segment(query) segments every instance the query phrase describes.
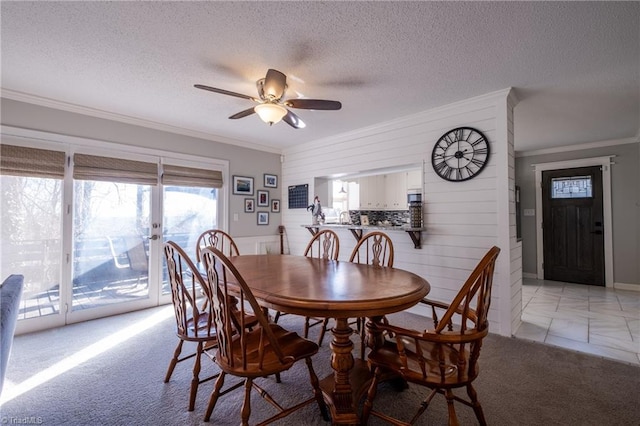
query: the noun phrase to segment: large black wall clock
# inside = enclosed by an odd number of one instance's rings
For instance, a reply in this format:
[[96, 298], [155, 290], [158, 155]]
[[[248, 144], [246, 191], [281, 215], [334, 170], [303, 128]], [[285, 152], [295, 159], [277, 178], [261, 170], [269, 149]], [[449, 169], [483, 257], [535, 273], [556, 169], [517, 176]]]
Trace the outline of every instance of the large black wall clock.
[[433, 167], [438, 176], [448, 181], [459, 182], [468, 180], [478, 175], [484, 168], [488, 161], [490, 150], [489, 144], [487, 138], [479, 131], [473, 128], [467, 127], [460, 127], [449, 131], [439, 138], [433, 149], [431, 159]]

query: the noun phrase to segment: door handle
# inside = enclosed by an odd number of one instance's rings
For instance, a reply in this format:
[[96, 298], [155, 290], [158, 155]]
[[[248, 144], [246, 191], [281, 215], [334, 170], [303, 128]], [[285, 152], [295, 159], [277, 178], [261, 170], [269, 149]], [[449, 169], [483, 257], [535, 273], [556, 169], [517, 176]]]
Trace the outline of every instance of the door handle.
[[159, 235], [155, 235], [154, 233], [154, 235], [147, 237], [149, 240], [157, 240], [159, 237]]
[[602, 230], [597, 230], [595, 231], [590, 232], [593, 234], [600, 235], [604, 234], [603, 233]]

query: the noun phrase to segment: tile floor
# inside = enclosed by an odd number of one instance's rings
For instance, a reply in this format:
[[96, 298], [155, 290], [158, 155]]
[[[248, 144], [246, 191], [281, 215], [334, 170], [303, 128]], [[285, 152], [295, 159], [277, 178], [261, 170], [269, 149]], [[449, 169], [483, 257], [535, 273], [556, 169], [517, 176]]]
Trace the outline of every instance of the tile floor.
[[600, 287], [524, 278], [522, 291], [523, 303], [522, 323], [514, 337], [532, 340], [630, 363], [640, 366], [640, 292], [608, 289]]

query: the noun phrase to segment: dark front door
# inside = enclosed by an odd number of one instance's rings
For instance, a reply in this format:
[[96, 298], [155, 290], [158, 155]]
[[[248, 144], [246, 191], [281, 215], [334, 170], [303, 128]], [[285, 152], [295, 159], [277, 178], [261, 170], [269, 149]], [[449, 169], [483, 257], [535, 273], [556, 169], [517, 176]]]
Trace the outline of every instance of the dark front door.
[[543, 211], [544, 279], [551, 280], [604, 286], [604, 232], [611, 232], [603, 229], [602, 174], [599, 166], [559, 170], [543, 171], [542, 178]]

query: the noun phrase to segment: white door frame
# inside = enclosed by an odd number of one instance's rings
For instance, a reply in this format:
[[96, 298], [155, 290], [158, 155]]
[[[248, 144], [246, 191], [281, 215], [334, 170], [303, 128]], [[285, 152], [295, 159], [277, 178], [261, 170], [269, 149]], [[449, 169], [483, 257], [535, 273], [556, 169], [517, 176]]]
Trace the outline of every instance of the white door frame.
[[[151, 162], [160, 162], [189, 167], [215, 168], [222, 172], [224, 182], [229, 182], [229, 160], [224, 160], [128, 145], [99, 140], [0, 125], [0, 133], [3, 143], [11, 143], [23, 146], [63, 151], [68, 155], [78, 151], [89, 154], [123, 157], [131, 159], [145, 159]], [[55, 314], [18, 321], [15, 334], [22, 334], [106, 316], [119, 314], [161, 304], [171, 303], [171, 294], [162, 295], [159, 271], [162, 254], [161, 244], [154, 244], [149, 249], [157, 252], [150, 253], [150, 261], [156, 261], [156, 265], [151, 265], [149, 278], [150, 288], [149, 298], [97, 307], [91, 309], [71, 311], [72, 274], [69, 260], [61, 266], [61, 284], [59, 313]], [[229, 216], [229, 192], [222, 188], [218, 192], [218, 226], [224, 230], [228, 230]], [[64, 193], [63, 206], [71, 206], [72, 180], [66, 175]], [[63, 233], [62, 241], [64, 253], [72, 253], [72, 241], [70, 236]], [[161, 198], [157, 185], [153, 190], [156, 194], [152, 213], [157, 214], [160, 208]], [[63, 220], [67, 229], [72, 229], [70, 207], [65, 207]], [[154, 217], [152, 222], [159, 223], [159, 218]], [[71, 173], [68, 167], [65, 173]], [[150, 291], [155, 286], [155, 292]], [[63, 290], [63, 286], [68, 290]]]
[[533, 164], [535, 172], [536, 192], [536, 234], [537, 256], [537, 279], [544, 279], [543, 261], [544, 257], [543, 252], [543, 232], [542, 179], [542, 172], [548, 170], [557, 170], [582, 167], [601, 166], [603, 194], [604, 249], [605, 271], [605, 286], [613, 288], [614, 284], [613, 265], [612, 218], [611, 187], [611, 180], [610, 165], [614, 164], [611, 159], [616, 156], [608, 156], [562, 161], [546, 163]]

